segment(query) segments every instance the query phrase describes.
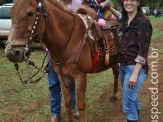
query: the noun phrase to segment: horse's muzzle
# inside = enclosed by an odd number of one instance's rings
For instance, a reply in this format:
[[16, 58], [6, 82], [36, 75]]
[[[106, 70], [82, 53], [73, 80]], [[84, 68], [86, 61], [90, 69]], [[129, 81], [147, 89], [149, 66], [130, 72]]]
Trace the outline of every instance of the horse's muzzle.
[[24, 52], [23, 54], [24, 51], [20, 48], [14, 48], [8, 49], [10, 48], [5, 48], [5, 54], [6, 56], [10, 61], [15, 63], [22, 62], [24, 58], [23, 59], [24, 55], [23, 56]]

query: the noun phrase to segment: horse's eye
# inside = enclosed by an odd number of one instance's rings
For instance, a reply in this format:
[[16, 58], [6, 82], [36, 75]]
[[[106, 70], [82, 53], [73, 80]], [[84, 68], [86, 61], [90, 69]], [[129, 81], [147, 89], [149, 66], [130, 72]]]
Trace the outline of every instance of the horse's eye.
[[28, 12], [27, 15], [28, 18], [30, 18], [34, 16], [34, 12]]

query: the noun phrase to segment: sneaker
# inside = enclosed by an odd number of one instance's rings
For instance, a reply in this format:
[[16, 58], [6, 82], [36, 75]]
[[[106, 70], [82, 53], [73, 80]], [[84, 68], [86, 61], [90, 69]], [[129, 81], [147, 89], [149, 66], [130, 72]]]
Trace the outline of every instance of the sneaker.
[[51, 116], [51, 122], [59, 122], [59, 116], [58, 115], [55, 115]]
[[79, 112], [77, 110], [73, 110], [73, 117], [75, 118], [79, 118], [80, 116]]

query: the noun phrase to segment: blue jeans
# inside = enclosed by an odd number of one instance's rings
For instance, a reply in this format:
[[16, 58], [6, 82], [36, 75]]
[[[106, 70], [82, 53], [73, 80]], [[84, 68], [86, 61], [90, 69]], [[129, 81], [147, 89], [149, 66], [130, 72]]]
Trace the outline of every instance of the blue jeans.
[[104, 19], [104, 13], [100, 11], [98, 13], [98, 19]]
[[138, 97], [138, 92], [139, 92], [141, 87], [147, 76], [147, 75], [143, 68], [142, 67], [138, 75], [138, 78], [135, 88], [129, 88], [128, 85], [129, 79], [135, 67], [135, 65], [130, 65], [126, 66], [121, 64], [120, 69], [120, 76], [121, 84], [123, 89], [123, 93], [122, 106], [123, 110], [126, 114], [126, 118], [129, 120], [138, 120], [138, 115], [137, 111], [140, 110], [139, 102]]
[[[54, 115], [60, 115], [61, 107], [61, 96], [62, 98], [60, 84], [58, 78], [58, 77], [51, 64], [49, 60], [49, 55], [48, 53], [47, 59], [47, 63], [49, 63], [48, 65], [48, 69], [50, 72], [48, 74], [49, 87], [50, 95], [50, 102], [51, 114]], [[73, 108], [71, 109], [75, 110], [76, 106], [75, 108], [76, 104], [75, 91], [75, 86], [74, 84], [73, 91]]]

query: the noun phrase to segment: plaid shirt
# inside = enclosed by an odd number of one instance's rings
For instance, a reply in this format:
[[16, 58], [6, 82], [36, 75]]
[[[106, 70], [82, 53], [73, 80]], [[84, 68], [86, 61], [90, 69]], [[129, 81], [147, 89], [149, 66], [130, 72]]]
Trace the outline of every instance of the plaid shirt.
[[148, 69], [147, 58], [149, 46], [152, 34], [152, 27], [149, 19], [146, 17], [138, 13], [137, 14], [131, 22], [129, 26], [127, 24], [125, 27], [123, 31], [122, 38], [122, 42], [120, 46], [118, 57], [118, 62], [122, 63], [125, 65], [130, 65], [138, 63], [140, 63], [144, 66], [141, 67], [144, 68], [146, 72], [147, 73], [148, 73]]

